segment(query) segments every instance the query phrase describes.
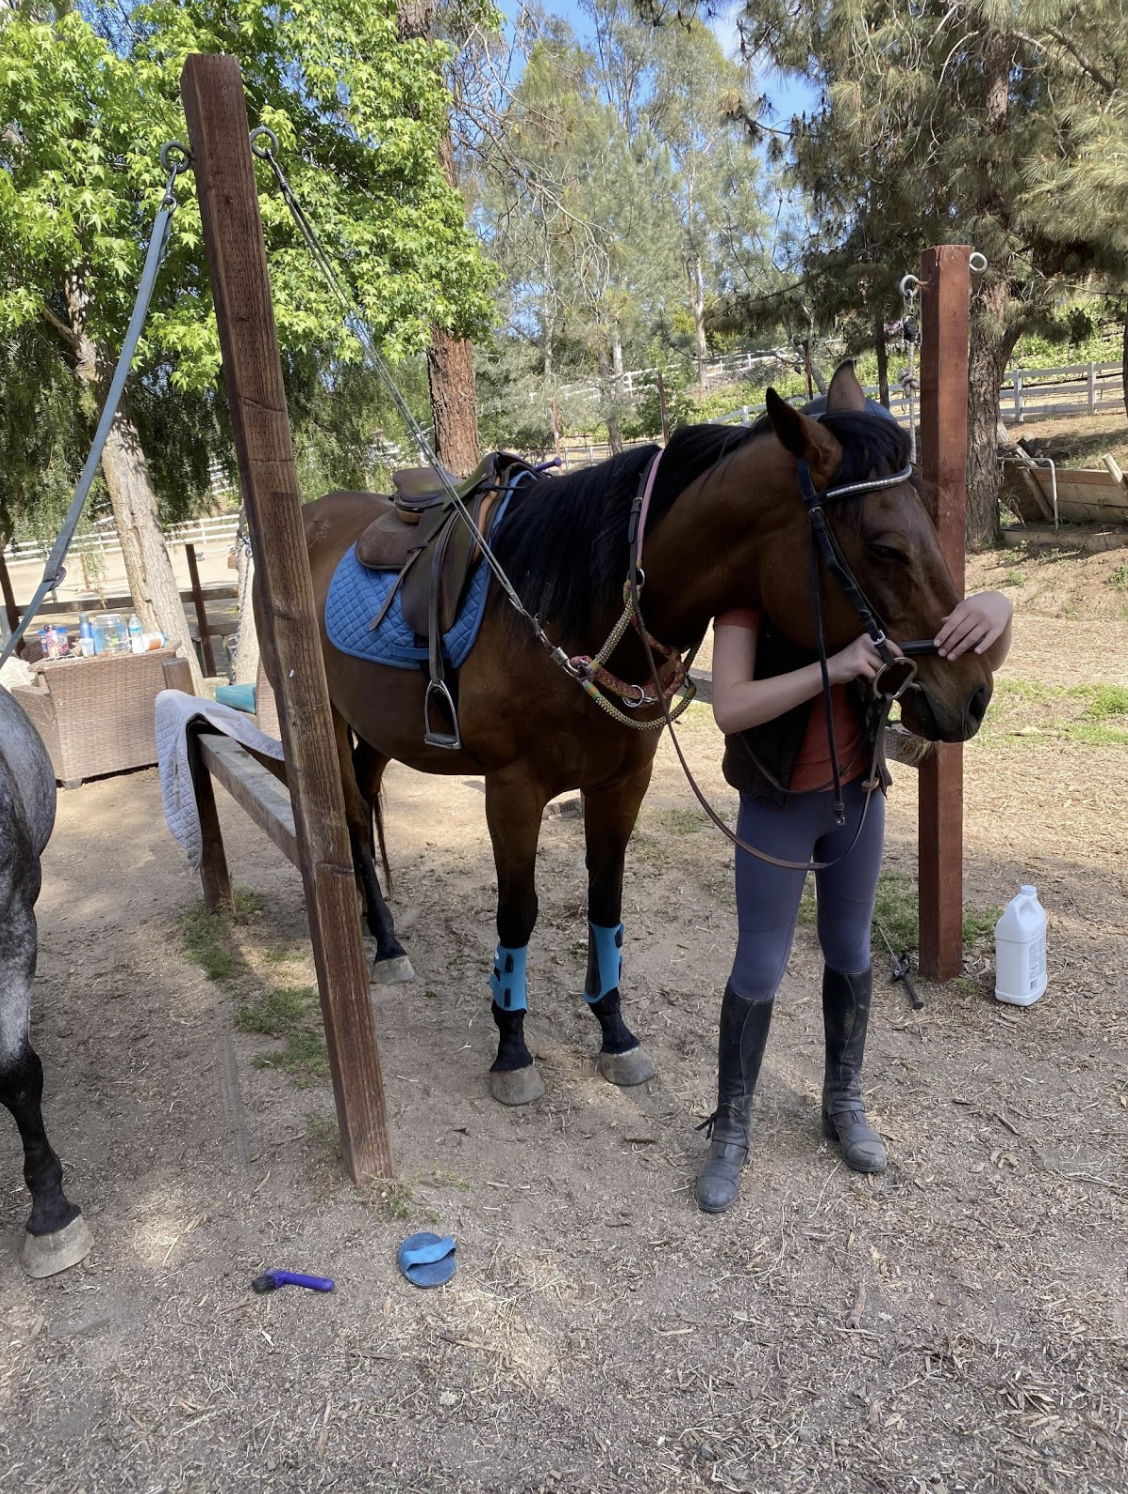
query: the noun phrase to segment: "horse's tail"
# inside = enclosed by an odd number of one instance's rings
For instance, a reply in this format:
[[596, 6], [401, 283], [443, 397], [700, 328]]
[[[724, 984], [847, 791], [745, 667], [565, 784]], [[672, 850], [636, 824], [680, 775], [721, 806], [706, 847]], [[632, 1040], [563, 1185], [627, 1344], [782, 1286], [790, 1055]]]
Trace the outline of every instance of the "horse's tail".
[[393, 878], [386, 847], [383, 817], [383, 790], [381, 786], [372, 802], [372, 818], [384, 876], [387, 897], [391, 898], [394, 894]]
[[393, 895], [393, 878], [387, 852], [383, 819], [383, 792], [380, 779], [376, 777], [374, 790], [374, 776], [369, 756], [371, 749], [356, 733], [350, 731], [352, 746], [352, 760], [354, 776], [359, 793], [369, 808], [368, 848], [373, 860], [378, 849], [385, 880], [386, 894], [389, 898]]

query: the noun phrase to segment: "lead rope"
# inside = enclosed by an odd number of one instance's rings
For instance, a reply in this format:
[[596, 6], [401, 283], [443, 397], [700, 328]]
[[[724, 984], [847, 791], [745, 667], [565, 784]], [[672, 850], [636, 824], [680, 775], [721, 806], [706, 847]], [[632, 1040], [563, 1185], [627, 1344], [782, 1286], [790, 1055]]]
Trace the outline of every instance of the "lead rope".
[[11, 657], [46, 596], [63, 583], [66, 573], [63, 563], [76, 530], [111, 427], [117, 412], [148, 311], [158, 274], [166, 252], [171, 229], [171, 220], [177, 206], [174, 189], [177, 178], [190, 164], [190, 153], [177, 142], [168, 142], [161, 148], [160, 158], [169, 175], [153, 226], [136, 299], [118, 360], [92, 444], [65, 518], [45, 565], [43, 576], [28, 606], [0, 653], [0, 668]]

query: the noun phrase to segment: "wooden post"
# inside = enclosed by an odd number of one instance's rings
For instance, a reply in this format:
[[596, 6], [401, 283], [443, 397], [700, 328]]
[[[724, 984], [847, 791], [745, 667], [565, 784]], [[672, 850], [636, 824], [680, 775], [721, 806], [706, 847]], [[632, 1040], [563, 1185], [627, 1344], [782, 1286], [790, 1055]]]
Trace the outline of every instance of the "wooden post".
[[233, 56], [188, 56], [181, 80], [240, 477], [262, 602], [263, 648], [277, 660], [280, 689], [279, 715], [344, 1159], [352, 1178], [392, 1174], [383, 1090], [340, 775], [306, 549], [240, 69]]
[[[960, 595], [964, 588], [966, 517], [970, 249], [963, 246], [946, 246], [924, 252], [921, 271], [922, 338], [921, 345], [921, 451], [924, 476], [935, 486], [935, 520], [941, 549]], [[963, 768], [962, 744], [938, 744], [920, 768], [918, 820], [919, 869], [920, 967], [924, 978], [946, 982], [962, 969], [962, 898]]]
[[206, 610], [199, 575], [194, 544], [189, 544], [184, 546], [189, 572], [190, 582], [200, 639], [203, 665], [206, 676], [215, 677], [216, 669]]

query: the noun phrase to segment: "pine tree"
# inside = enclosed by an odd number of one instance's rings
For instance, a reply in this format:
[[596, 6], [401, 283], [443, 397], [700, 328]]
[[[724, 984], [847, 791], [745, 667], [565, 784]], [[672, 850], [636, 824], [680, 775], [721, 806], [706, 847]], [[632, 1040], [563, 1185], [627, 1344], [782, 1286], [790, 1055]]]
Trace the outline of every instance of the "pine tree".
[[[995, 454], [999, 385], [1019, 335], [1052, 321], [1065, 295], [1096, 273], [1124, 277], [1128, 247], [1106, 219], [1119, 208], [1106, 154], [1109, 133], [1122, 130], [1126, 86], [1122, 7], [1117, 0], [1088, 0], [1084, 7], [1062, 0], [918, 0], [911, 6], [892, 0], [757, 0], [742, 21], [748, 46], [781, 67], [819, 78], [822, 92], [813, 118], [795, 121], [789, 154], [795, 182], [810, 196], [818, 242], [804, 268], [823, 282], [836, 271], [849, 283], [872, 282], [887, 298], [893, 280], [913, 266], [928, 243], [967, 242], [987, 256], [988, 270], [974, 289], [970, 372], [968, 541], [973, 548], [991, 544], [997, 532], [999, 472]], [[1058, 211], [1063, 174], [1074, 209], [1068, 236]]]

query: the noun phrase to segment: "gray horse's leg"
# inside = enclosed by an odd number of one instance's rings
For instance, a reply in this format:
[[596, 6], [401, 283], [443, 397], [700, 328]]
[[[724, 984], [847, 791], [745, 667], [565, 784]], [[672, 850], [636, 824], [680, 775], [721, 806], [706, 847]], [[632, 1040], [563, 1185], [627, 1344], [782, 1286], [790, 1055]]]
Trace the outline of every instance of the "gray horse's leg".
[[25, 889], [15, 889], [6, 915], [0, 922], [0, 1101], [13, 1115], [23, 1143], [25, 1158], [24, 1176], [33, 1200], [23, 1258], [26, 1270], [34, 1277], [49, 1276], [80, 1262], [89, 1252], [93, 1242], [79, 1208], [67, 1200], [62, 1187], [62, 1166], [47, 1139], [41, 1108], [43, 1067], [29, 1040], [28, 1024], [31, 989], [36, 965], [37, 933], [34, 911]]

